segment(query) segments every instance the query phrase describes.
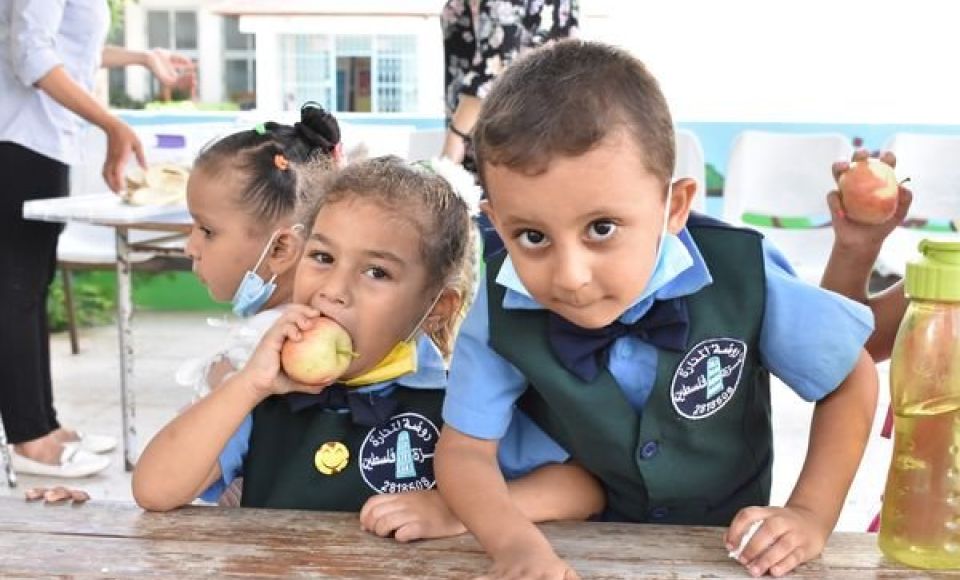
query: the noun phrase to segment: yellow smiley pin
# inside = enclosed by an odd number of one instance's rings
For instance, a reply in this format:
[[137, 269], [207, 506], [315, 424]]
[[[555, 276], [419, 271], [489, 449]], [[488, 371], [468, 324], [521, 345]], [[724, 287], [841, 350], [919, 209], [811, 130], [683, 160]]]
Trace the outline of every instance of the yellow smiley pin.
[[336, 475], [345, 469], [348, 464], [350, 456], [350, 452], [344, 444], [340, 442], [326, 442], [319, 447], [315, 454], [315, 466], [318, 471], [325, 475]]

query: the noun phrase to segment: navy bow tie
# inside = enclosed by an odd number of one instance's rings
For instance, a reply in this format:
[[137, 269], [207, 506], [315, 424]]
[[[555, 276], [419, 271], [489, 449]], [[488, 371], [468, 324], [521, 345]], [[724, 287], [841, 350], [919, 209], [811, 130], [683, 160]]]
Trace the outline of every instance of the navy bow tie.
[[367, 427], [375, 427], [391, 419], [399, 403], [391, 397], [378, 395], [373, 393], [359, 393], [354, 390], [338, 385], [332, 385], [317, 394], [295, 392], [286, 395], [289, 406], [294, 413], [318, 404], [322, 408], [349, 409], [355, 424]]
[[594, 329], [582, 328], [553, 313], [549, 315], [547, 331], [551, 349], [563, 367], [584, 381], [591, 382], [597, 377], [611, 345], [617, 339], [630, 334], [656, 347], [673, 351], [680, 351], [687, 345], [689, 324], [686, 302], [681, 298], [655, 301], [647, 313], [639, 320], [631, 325], [616, 321], [605, 327]]

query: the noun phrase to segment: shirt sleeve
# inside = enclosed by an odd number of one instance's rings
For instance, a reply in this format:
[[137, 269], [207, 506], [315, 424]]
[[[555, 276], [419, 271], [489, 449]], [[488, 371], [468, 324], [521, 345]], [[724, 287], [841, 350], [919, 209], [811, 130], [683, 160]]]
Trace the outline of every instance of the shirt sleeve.
[[545, 0], [545, 2], [527, 16], [526, 29], [532, 31], [531, 45], [535, 47], [560, 39], [576, 36], [579, 24], [579, 0]]
[[498, 458], [502, 472], [507, 480], [518, 478], [542, 466], [553, 463], [563, 463], [569, 458], [569, 454], [557, 443], [542, 430], [526, 415], [518, 410], [515, 414], [506, 433], [502, 439], [498, 448]]
[[526, 388], [526, 380], [516, 367], [494, 352], [489, 343], [488, 306], [485, 280], [481, 280], [473, 303], [462, 325], [458, 335], [452, 358], [448, 385], [443, 407], [443, 421], [466, 435], [482, 439], [499, 439], [504, 436], [513, 416], [515, 402]]
[[834, 391], [851, 372], [861, 353], [862, 348], [873, 329], [873, 317], [870, 308], [835, 293], [804, 282], [798, 279], [784, 256], [765, 239], [763, 245], [766, 274], [766, 301], [760, 339], [760, 356], [762, 364], [806, 401], [818, 401]]
[[516, 15], [516, 2], [480, 2], [478, 9], [479, 22], [473, 21], [473, 32], [476, 37], [476, 54], [480, 56], [470, 59], [469, 68], [465, 70], [459, 94], [484, 98], [491, 88], [493, 81], [502, 71], [519, 53], [522, 47], [523, 37], [521, 26], [522, 22]]
[[217, 501], [234, 479], [242, 475], [243, 464], [249, 447], [249, 441], [252, 429], [252, 417], [248, 414], [236, 431], [231, 437], [220, 454], [219, 461], [221, 472], [221, 477], [210, 485], [200, 496], [202, 500], [213, 503]]
[[62, 64], [62, 60], [57, 51], [56, 37], [63, 18], [65, 0], [13, 0], [13, 5], [10, 11], [10, 54], [12, 68], [17, 78], [26, 86], [32, 86], [55, 67]]

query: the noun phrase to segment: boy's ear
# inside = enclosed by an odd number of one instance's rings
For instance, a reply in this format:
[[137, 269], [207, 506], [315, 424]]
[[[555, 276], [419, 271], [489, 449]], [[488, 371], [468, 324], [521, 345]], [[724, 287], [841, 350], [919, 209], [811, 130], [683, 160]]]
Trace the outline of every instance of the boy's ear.
[[686, 224], [696, 192], [697, 184], [695, 180], [691, 178], [680, 178], [672, 184], [672, 193], [670, 199], [670, 208], [668, 218], [668, 229], [672, 234], [676, 234], [680, 232]]
[[304, 244], [304, 240], [301, 234], [302, 226], [293, 226], [282, 228], [275, 237], [272, 250], [270, 257], [270, 268], [273, 273], [278, 275], [282, 274], [292, 267], [296, 265], [299, 260]]
[[496, 227], [497, 218], [493, 207], [488, 199], [480, 199], [478, 206], [480, 210], [485, 216], [489, 218], [493, 225]]

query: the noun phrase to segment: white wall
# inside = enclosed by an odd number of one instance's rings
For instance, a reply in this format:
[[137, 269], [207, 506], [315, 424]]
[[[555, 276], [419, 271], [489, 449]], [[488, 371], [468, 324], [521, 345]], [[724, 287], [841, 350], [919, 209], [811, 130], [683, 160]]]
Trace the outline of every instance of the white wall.
[[606, 1], [610, 16], [602, 25], [585, 30], [585, 35], [623, 45], [640, 57], [660, 79], [678, 121], [746, 121], [896, 123], [960, 123], [960, 62], [959, 8], [953, 3], [930, 0], [897, 1], [808, 0], [787, 2], [755, 0]]

